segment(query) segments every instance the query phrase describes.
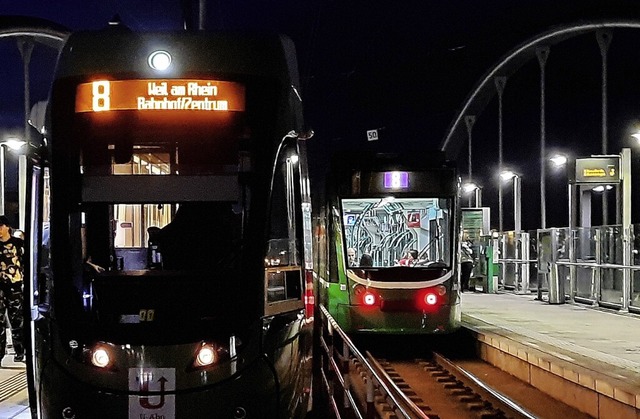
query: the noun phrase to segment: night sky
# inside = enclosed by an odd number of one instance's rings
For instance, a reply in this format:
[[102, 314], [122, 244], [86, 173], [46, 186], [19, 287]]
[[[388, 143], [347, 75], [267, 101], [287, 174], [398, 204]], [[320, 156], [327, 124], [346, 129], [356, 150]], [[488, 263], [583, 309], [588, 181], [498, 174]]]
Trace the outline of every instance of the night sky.
[[[635, 0], [624, 1], [552, 0], [467, 0], [357, 1], [320, 0], [298, 1], [217, 0], [207, 2], [207, 29], [280, 32], [292, 37], [297, 47], [307, 125], [317, 133], [309, 145], [315, 184], [319, 186], [329, 153], [348, 149], [401, 150], [431, 150], [439, 148], [454, 117], [473, 87], [497, 60], [521, 43], [550, 28], [577, 22], [615, 18], [640, 19], [640, 4]], [[601, 78], [600, 53], [593, 33], [552, 47], [547, 67], [547, 147], [571, 153], [575, 158], [601, 153]], [[504, 163], [523, 174], [523, 229], [536, 229], [540, 224], [539, 183], [539, 149], [540, 127], [538, 62], [532, 61], [508, 79], [503, 102]], [[103, 28], [116, 13], [133, 30], [180, 30], [185, 25], [181, 0], [110, 0], [100, 1], [0, 0], [0, 15], [39, 17], [73, 30]], [[616, 155], [622, 147], [634, 147], [628, 136], [640, 121], [640, 30], [615, 30], [609, 56], [609, 152]], [[472, 166], [475, 180], [484, 185], [483, 203], [492, 207], [492, 225], [497, 228], [497, 146], [498, 130], [497, 99], [493, 99], [474, 125]], [[22, 127], [22, 65], [14, 40], [0, 40], [1, 67], [0, 128]], [[36, 47], [32, 57], [31, 102], [46, 100], [56, 53], [44, 47]], [[567, 226], [566, 180], [548, 170], [547, 226]], [[511, 196], [505, 192], [505, 229], [512, 228]], [[457, 155], [461, 174], [468, 173], [466, 143]], [[366, 142], [366, 129], [381, 129], [380, 141]]]

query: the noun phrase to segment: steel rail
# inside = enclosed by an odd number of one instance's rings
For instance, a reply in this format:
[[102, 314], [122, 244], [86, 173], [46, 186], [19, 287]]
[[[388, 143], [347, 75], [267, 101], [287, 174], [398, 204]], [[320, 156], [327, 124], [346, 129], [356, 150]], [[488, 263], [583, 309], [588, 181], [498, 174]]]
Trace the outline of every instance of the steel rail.
[[[352, 355], [363, 365], [366, 370], [370, 372], [380, 392], [388, 395], [388, 403], [392, 404], [392, 407], [398, 407], [398, 409], [394, 409], [399, 417], [410, 419], [414, 417], [407, 410], [403, 408], [397, 396], [393, 395], [387, 383], [382, 378], [374, 369], [371, 364], [359, 351], [347, 335], [339, 326], [322, 303], [319, 307], [321, 312], [327, 320], [334, 331], [338, 333], [348, 347]], [[341, 384], [344, 380], [340, 377]], [[329, 357], [333, 360], [333, 355]]]
[[498, 391], [487, 385], [474, 375], [461, 367], [456, 365], [440, 354], [434, 353], [434, 358], [438, 364], [442, 365], [446, 369], [450, 371], [453, 370], [454, 374], [458, 373], [486, 392], [517, 413], [528, 419], [537, 419], [538, 417], [525, 409], [505, 395]]
[[366, 353], [368, 358], [370, 359], [373, 367], [386, 379], [390, 386], [398, 396], [405, 404], [407, 409], [411, 411], [415, 415], [411, 418], [429, 419], [429, 416], [424, 413], [416, 404], [407, 397], [404, 393], [395, 383], [379, 363], [368, 351]]

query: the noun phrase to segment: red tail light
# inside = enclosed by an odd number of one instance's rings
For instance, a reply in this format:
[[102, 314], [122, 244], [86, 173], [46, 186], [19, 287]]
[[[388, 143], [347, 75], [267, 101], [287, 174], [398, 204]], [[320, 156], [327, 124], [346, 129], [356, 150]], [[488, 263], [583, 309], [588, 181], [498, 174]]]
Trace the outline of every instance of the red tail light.
[[304, 297], [305, 311], [305, 315], [307, 319], [312, 319], [314, 315], [315, 298], [314, 294], [313, 277], [313, 271], [309, 270], [305, 270], [305, 292]]
[[436, 294], [432, 293], [427, 293], [424, 298], [424, 303], [429, 306], [431, 306], [435, 305], [438, 301]]
[[364, 293], [362, 301], [363, 301], [364, 305], [371, 306], [375, 305], [377, 301], [376, 295], [368, 291]]
[[361, 304], [367, 306], [373, 306], [379, 304], [379, 298], [377, 294], [370, 290], [369, 290], [362, 285], [356, 285], [353, 291], [355, 298], [356, 304]]
[[427, 311], [435, 308], [435, 307], [444, 303], [447, 292], [446, 288], [442, 284], [432, 288], [425, 289], [418, 293], [416, 303], [418, 309]]

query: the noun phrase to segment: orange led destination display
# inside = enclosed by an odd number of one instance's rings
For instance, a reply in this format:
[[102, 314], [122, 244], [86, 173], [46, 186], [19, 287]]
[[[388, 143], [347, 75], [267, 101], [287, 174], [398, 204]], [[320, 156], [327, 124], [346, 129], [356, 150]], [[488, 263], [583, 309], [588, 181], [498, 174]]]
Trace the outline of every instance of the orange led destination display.
[[100, 112], [120, 110], [154, 111], [158, 110], [212, 112], [245, 111], [245, 89], [242, 84], [234, 82], [210, 80], [178, 79], [137, 79], [112, 81], [102, 80], [79, 84], [76, 90], [75, 113], [90, 112]]

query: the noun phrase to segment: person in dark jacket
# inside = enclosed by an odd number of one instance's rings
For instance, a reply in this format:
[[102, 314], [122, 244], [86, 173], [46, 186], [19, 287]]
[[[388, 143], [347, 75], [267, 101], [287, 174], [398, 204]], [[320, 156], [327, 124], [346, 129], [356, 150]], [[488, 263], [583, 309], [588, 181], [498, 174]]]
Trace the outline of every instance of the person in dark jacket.
[[23, 339], [23, 325], [24, 321], [23, 314], [23, 272], [22, 259], [24, 250], [24, 241], [12, 234], [9, 219], [1, 214], [0, 219], [0, 326], [0, 360], [5, 354], [6, 342], [5, 315], [8, 314], [11, 329], [13, 345], [15, 351], [14, 362], [25, 362], [25, 351]]
[[460, 275], [461, 281], [461, 289], [463, 292], [469, 290], [469, 285], [472, 272], [474, 264], [473, 252], [471, 248], [468, 243], [465, 241], [461, 243], [461, 255], [460, 253], [461, 261], [461, 271]]

